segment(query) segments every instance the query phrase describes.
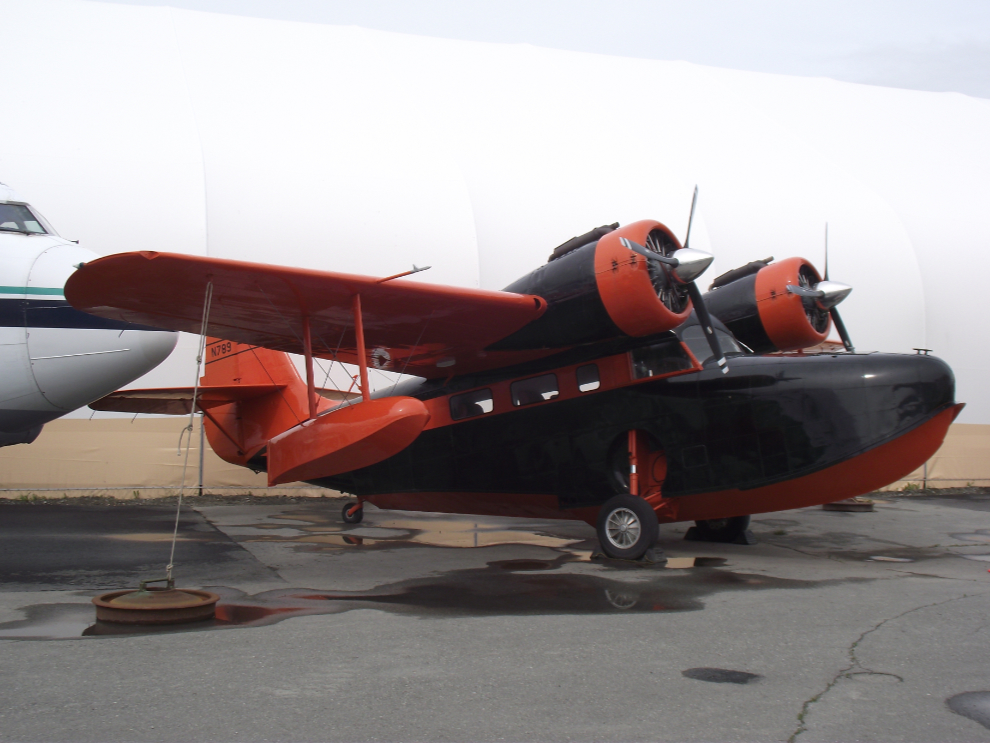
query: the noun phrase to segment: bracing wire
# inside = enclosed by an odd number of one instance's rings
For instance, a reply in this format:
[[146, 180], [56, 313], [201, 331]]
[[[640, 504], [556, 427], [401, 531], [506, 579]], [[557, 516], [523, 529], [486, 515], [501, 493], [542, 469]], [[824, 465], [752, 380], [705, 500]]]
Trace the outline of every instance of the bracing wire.
[[184, 492], [186, 484], [186, 476], [197, 408], [198, 396], [202, 366], [205, 353], [206, 336], [213, 295], [213, 281], [208, 281], [205, 293], [200, 336], [196, 364], [196, 369], [190, 413], [189, 424], [183, 429], [183, 433], [187, 434], [185, 453], [183, 465], [172, 540], [169, 561], [166, 567], [166, 578], [171, 586], [174, 557]]

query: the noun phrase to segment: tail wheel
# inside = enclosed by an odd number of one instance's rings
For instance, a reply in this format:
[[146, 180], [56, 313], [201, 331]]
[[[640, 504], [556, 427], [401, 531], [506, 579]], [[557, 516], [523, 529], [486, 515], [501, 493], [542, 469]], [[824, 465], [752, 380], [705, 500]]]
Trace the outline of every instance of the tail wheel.
[[625, 494], [614, 496], [605, 503], [600, 510], [597, 525], [598, 538], [604, 553], [613, 558], [636, 560], [643, 556], [656, 541], [659, 533], [658, 519], [653, 509], [641, 498]]
[[342, 510], [342, 518], [345, 524], [359, 524], [363, 519], [363, 508], [361, 504], [356, 502], [350, 502], [345, 505]]

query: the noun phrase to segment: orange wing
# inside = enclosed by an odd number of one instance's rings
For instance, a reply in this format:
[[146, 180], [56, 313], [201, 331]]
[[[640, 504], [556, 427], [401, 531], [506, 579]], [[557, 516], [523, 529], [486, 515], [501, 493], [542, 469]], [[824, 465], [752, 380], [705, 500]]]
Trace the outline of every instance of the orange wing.
[[65, 290], [66, 299], [76, 308], [97, 316], [196, 334], [200, 332], [206, 285], [212, 281], [214, 289], [207, 333], [212, 336], [291, 353], [303, 353], [303, 318], [309, 316], [315, 356], [357, 364], [352, 298], [360, 294], [369, 366], [431, 378], [497, 367], [545, 355], [549, 352], [485, 352], [486, 348], [541, 316], [547, 305], [541, 297], [394, 280], [194, 256], [143, 251], [109, 256], [84, 264], [70, 277]]

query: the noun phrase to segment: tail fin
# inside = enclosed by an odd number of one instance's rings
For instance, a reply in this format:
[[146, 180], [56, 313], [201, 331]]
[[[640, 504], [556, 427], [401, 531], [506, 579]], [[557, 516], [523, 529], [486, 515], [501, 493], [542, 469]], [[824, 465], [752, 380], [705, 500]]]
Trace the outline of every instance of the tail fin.
[[[203, 385], [230, 386], [271, 386], [271, 392], [210, 408], [206, 422], [206, 434], [213, 449], [222, 459], [237, 464], [245, 464], [265, 446], [270, 439], [307, 419], [309, 410], [306, 384], [287, 354], [231, 341], [208, 338], [206, 347]], [[330, 405], [328, 401], [319, 399], [321, 409]]]

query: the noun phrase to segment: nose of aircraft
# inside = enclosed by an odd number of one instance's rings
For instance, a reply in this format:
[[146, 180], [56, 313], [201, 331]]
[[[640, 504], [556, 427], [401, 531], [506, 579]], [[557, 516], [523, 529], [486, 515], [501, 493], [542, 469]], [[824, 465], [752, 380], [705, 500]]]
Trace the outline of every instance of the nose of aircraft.
[[861, 385], [875, 435], [883, 436], [885, 432], [900, 431], [923, 421], [933, 413], [954, 403], [955, 388], [953, 371], [945, 362], [934, 356], [873, 354], [862, 357], [857, 371], [862, 380]]
[[55, 296], [77, 264], [94, 258], [95, 254], [76, 245], [60, 245], [46, 250], [36, 258], [29, 274], [29, 287], [50, 295], [51, 299], [32, 304], [25, 313], [25, 332], [31, 372], [42, 396], [57, 409], [70, 411], [83, 406], [127, 384], [151, 370], [170, 354], [177, 341], [177, 334], [107, 321], [75, 310], [62, 299]]
[[30, 342], [32, 370], [40, 391], [51, 404], [66, 411], [77, 409], [131, 382], [154, 368], [168, 356], [176, 344], [178, 334], [164, 331], [89, 329], [36, 329], [31, 330]]

